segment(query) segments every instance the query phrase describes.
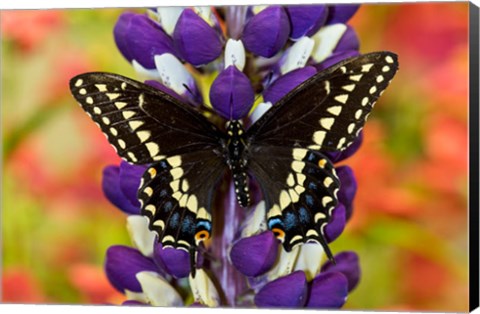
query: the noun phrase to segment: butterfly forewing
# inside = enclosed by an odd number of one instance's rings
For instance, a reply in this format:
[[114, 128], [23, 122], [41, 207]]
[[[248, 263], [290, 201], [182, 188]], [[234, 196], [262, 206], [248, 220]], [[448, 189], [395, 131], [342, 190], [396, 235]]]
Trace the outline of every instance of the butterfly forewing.
[[256, 145], [285, 145], [307, 147], [317, 150], [326, 151], [342, 150], [349, 146], [357, 137], [377, 99], [385, 89], [396, 72], [398, 66], [396, 54], [386, 52], [376, 52], [348, 59], [324, 71], [320, 72], [297, 87], [283, 98], [248, 130], [247, 134]]
[[199, 149], [214, 148], [219, 145], [220, 132], [200, 114], [192, 108], [169, 95], [152, 87], [119, 75], [107, 73], [86, 73], [73, 78], [70, 82], [70, 87], [73, 95], [83, 108], [101, 129], [117, 152], [119, 156], [132, 163], [139, 164], [146, 164], [161, 160], [166, 156]]

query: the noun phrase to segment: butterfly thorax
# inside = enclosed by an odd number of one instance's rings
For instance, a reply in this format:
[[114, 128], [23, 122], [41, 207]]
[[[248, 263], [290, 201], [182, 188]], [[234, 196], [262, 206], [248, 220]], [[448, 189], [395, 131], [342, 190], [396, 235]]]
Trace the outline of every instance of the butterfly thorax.
[[232, 172], [237, 200], [240, 206], [245, 207], [249, 206], [250, 200], [247, 171], [246, 144], [243, 136], [244, 132], [241, 122], [237, 120], [227, 122], [226, 126], [228, 137], [226, 145], [226, 163], [231, 171]]

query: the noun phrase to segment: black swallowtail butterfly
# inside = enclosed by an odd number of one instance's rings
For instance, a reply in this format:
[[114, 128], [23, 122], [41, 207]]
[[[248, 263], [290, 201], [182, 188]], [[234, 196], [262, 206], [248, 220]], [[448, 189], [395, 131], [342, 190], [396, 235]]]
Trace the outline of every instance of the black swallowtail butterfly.
[[322, 152], [344, 150], [356, 139], [377, 99], [386, 88], [398, 69], [397, 55], [389, 52], [377, 52], [350, 58], [316, 74], [287, 94], [248, 129], [244, 130], [240, 121], [233, 120], [226, 123], [226, 133], [218, 128], [194, 108], [155, 88], [119, 75], [107, 73], [87, 73], [76, 76], [70, 82], [70, 89], [75, 98], [106, 135], [120, 157], [133, 164], [150, 165], [143, 176], [138, 192], [142, 214], [148, 217], [150, 229], [156, 231], [163, 245], [194, 251], [200, 243], [211, 236], [211, 207], [216, 185], [227, 169], [231, 170], [239, 204], [244, 207], [249, 204], [249, 174], [256, 180], [261, 188], [267, 209], [267, 225], [282, 242], [286, 251], [303, 242], [319, 242], [324, 248], [329, 258], [334, 259], [325, 241], [324, 230], [337, 203], [337, 193], [340, 187], [334, 167]]

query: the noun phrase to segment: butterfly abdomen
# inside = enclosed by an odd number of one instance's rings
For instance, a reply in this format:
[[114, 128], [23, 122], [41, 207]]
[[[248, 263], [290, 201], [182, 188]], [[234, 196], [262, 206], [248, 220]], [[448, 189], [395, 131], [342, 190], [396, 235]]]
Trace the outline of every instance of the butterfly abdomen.
[[225, 149], [226, 149], [226, 162], [232, 173], [238, 203], [242, 207], [247, 207], [250, 203], [250, 197], [247, 172], [247, 159], [245, 154], [246, 146], [243, 135], [244, 133], [242, 125], [240, 121], [229, 121], [226, 125], [228, 137]]

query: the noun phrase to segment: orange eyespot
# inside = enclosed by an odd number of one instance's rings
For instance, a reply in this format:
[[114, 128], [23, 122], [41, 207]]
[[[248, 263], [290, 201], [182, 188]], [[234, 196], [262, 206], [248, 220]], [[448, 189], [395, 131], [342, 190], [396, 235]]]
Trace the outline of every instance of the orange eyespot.
[[319, 167], [324, 168], [324, 167], [327, 162], [325, 159], [320, 159], [318, 163]]
[[283, 242], [285, 237], [285, 232], [281, 229], [277, 228], [273, 228], [272, 231], [277, 239], [278, 239]]
[[196, 242], [202, 241], [208, 239], [210, 237], [210, 233], [206, 230], [202, 230], [198, 232], [195, 235]]
[[156, 176], [157, 172], [155, 168], [149, 168], [148, 171], [152, 179], [153, 178]]

